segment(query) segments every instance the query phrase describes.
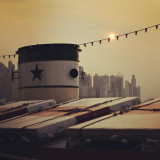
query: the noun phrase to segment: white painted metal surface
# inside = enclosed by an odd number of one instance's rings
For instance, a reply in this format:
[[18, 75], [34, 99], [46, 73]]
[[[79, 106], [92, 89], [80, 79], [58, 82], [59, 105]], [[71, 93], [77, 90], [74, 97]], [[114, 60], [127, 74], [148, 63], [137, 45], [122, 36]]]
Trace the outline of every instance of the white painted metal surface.
[[[77, 71], [79, 70], [78, 63], [77, 61], [62, 61], [56, 60], [58, 61], [44, 61], [30, 62], [19, 64], [19, 74], [20, 78], [19, 81], [19, 85], [20, 89], [22, 87], [41, 86], [52, 86], [56, 85], [73, 86], [79, 86], [79, 76], [75, 77], [77, 78], [72, 78], [70, 75], [70, 71], [73, 69], [77, 69]], [[44, 71], [40, 74], [41, 80], [37, 79], [39, 78], [35, 78], [32, 82], [33, 76], [33, 75], [31, 72], [31, 70], [35, 70], [36, 65], [38, 65], [38, 69]]]
[[[33, 141], [35, 140], [31, 138], [50, 138], [57, 134], [61, 133], [67, 129], [65, 128], [72, 126], [76, 124], [76, 118], [70, 116], [64, 117], [46, 116], [36, 116], [28, 115], [30, 116], [19, 117], [21, 118], [14, 119], [1, 123], [0, 124], [0, 138], [1, 138], [7, 135], [9, 139], [11, 137], [15, 137], [18, 135], [22, 136], [28, 139], [32, 139]], [[32, 137], [33, 134], [36, 137]]]
[[28, 111], [28, 113], [32, 113], [36, 112], [41, 111], [49, 107], [56, 105], [56, 101], [53, 99], [51, 100], [46, 100], [42, 102], [31, 105], [26, 107]]
[[28, 116], [24, 116], [19, 118], [8, 120], [5, 122], [5, 121], [1, 123], [0, 124], [0, 128], [16, 129], [20, 129], [28, 126], [29, 125], [36, 124], [34, 123], [39, 123], [45, 120], [48, 120], [55, 117], [50, 116], [52, 117], [48, 116], [34, 116], [26, 115]]
[[79, 136], [80, 130], [84, 138], [87, 137], [87, 138], [102, 139], [106, 140], [112, 138], [110, 137], [116, 135], [121, 138], [126, 138], [127, 136], [130, 140], [134, 140], [132, 139], [133, 137], [136, 141], [135, 137], [138, 136], [142, 138], [146, 137], [153, 138], [160, 138], [160, 125], [157, 121], [160, 119], [160, 115], [159, 113], [155, 114], [151, 113], [139, 114], [141, 113], [136, 114], [132, 114], [124, 113], [125, 114], [115, 116], [111, 115], [104, 116], [96, 119], [73, 126], [68, 128], [68, 134], [70, 137], [74, 137]]
[[23, 106], [26, 106], [38, 103], [43, 101], [45, 100], [32, 100], [28, 101], [21, 101], [8, 103], [4, 105], [1, 105], [0, 108], [12, 109]]
[[56, 118], [52, 120], [43, 122], [41, 123], [30, 126], [27, 127], [28, 130], [35, 130], [37, 134], [38, 138], [42, 138], [47, 136], [51, 136], [51, 137], [60, 133], [66, 130], [66, 128], [72, 126], [76, 124], [76, 118], [74, 117], [58, 117], [60, 118]]
[[136, 97], [128, 97], [120, 99], [119, 99], [115, 101], [111, 102], [110, 102], [107, 104], [105, 105], [109, 106], [110, 110], [115, 112], [118, 111], [126, 109], [135, 105], [137, 105], [141, 103], [141, 102], [140, 98]]
[[105, 102], [108, 103], [106, 102], [110, 103], [108, 102], [113, 101], [118, 99], [121, 97], [110, 97], [108, 98], [88, 98], [80, 99], [69, 103], [63, 104], [65, 105], [61, 105], [58, 107], [62, 107], [75, 106], [73, 107], [80, 106], [90, 106]]

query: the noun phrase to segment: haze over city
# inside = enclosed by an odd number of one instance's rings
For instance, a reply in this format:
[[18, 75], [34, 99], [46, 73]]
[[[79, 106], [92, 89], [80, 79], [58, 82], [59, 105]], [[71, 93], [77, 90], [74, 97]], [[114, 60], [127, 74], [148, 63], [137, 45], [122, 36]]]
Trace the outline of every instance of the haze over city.
[[[68, 43], [79, 44], [109, 37], [110, 32], [119, 35], [125, 33], [158, 24], [160, 23], [160, 2], [156, 0], [148, 1], [150, 0], [143, 1], [133, 0], [129, 1], [125, 0], [118, 1], [112, 0], [66, 0], [68, 1], [60, 0], [58, 1], [52, 0], [0, 0], [0, 17], [1, 21], [0, 28], [0, 55], [14, 54], [20, 47], [30, 45], [52, 43]], [[137, 36], [133, 35], [129, 35], [128, 38], [122, 37], [118, 40], [112, 40], [109, 44], [107, 41], [103, 41], [101, 45], [97, 43], [92, 46], [89, 44], [87, 47], [81, 46], [82, 52], [80, 52], [80, 65], [84, 67], [85, 72], [92, 75], [96, 73], [100, 75], [115, 75], [121, 72], [125, 78], [129, 80], [133, 74], [137, 77], [137, 82], [141, 87], [141, 91], [142, 100], [159, 97], [160, 89], [159, 80], [160, 82], [160, 75], [158, 71], [160, 67], [159, 59], [160, 57], [159, 51], [160, 31], [160, 26], [157, 31], [155, 28], [149, 29], [147, 33], [143, 32], [139, 32]], [[6, 57], [5, 59], [0, 58], [0, 62], [7, 64], [9, 59], [10, 60], [17, 64], [17, 58], [12, 58], [10, 59]]]

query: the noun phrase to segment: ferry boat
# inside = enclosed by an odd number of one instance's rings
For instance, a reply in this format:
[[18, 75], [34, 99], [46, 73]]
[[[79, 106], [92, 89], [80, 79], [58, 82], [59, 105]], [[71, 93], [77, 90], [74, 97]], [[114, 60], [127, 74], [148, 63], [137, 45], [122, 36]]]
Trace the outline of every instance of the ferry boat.
[[38, 45], [26, 46], [18, 49], [18, 70], [20, 79], [18, 79], [19, 101], [0, 106], [0, 159], [25, 159], [32, 160], [30, 159], [68, 160], [88, 160], [119, 159], [128, 160], [143, 159], [147, 160], [152, 159], [160, 159], [159, 149], [160, 136], [159, 123], [160, 99], [156, 99], [147, 103], [142, 103], [139, 97], [124, 97], [94, 98], [89, 98], [79, 99], [79, 54], [80, 50], [78, 45], [72, 44], [42, 44]]

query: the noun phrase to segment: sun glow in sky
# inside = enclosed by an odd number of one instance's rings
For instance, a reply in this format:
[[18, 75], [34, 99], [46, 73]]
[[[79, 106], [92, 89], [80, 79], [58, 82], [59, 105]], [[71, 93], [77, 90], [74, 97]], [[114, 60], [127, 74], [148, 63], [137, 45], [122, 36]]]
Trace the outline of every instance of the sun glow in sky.
[[[160, 23], [160, 1], [156, 0], [147, 0], [143, 1], [135, 0], [127, 1], [129, 0], [66, 0], [68, 1], [60, 0], [0, 0], [0, 17], [1, 21], [0, 26], [0, 55], [14, 54], [18, 48], [29, 45], [52, 43], [68, 43], [79, 44], [102, 39], [106, 39], [106, 33], [110, 33], [113, 31], [118, 35], [119, 35], [140, 29]], [[80, 65], [84, 66], [84, 71], [89, 74], [93, 75], [97, 73], [100, 75], [115, 75], [120, 71], [123, 75], [125, 80], [130, 81], [133, 74], [134, 74], [137, 80], [137, 85], [141, 85], [141, 91], [142, 99], [153, 98], [160, 97], [160, 74], [158, 70], [160, 67], [159, 58], [160, 60], [160, 51], [159, 47], [160, 37], [160, 29], [148, 29], [148, 33], [140, 32], [136, 35], [128, 35], [128, 37], [119, 37], [119, 40], [114, 40], [109, 43], [103, 40], [102, 45], [98, 43], [94, 45], [80, 46], [82, 50], [80, 53]], [[0, 59], [1, 62], [6, 63], [10, 60], [13, 60], [17, 64], [17, 59], [9, 58]]]
[[115, 34], [112, 33], [108, 36], [113, 40], [115, 38]]

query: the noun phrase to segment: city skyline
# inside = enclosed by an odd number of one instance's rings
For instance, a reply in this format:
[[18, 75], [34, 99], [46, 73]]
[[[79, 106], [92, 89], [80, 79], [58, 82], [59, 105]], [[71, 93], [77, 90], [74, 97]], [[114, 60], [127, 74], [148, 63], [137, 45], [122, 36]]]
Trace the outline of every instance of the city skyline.
[[140, 85], [137, 85], [137, 80], [135, 75], [132, 75], [132, 77], [130, 77], [130, 80], [126, 80], [123, 75], [123, 74], [119, 72], [118, 74], [114, 75], [98, 75], [97, 73], [93, 76], [84, 72], [84, 70], [82, 66], [80, 66], [79, 69], [82, 76], [80, 76], [80, 82], [79, 87], [80, 85], [80, 89], [79, 94], [80, 92], [80, 98], [87, 98], [91, 97], [94, 98], [113, 97], [141, 97], [141, 89]]
[[[130, 81], [125, 79], [124, 78], [123, 74], [119, 72], [118, 74], [114, 75], [100, 75], [96, 74], [93, 76], [84, 72], [83, 66], [79, 66], [79, 97], [82, 98], [94, 98], [115, 97], [141, 97], [141, 87], [137, 84], [135, 75], [132, 75]], [[0, 61], [0, 98], [1, 102], [17, 101], [18, 97], [18, 74], [18, 70], [15, 70], [15, 66], [10, 60], [8, 63], [8, 67], [7, 67], [2, 63]], [[38, 65], [36, 65], [35, 70], [31, 70], [30, 72], [35, 72], [36, 68], [38, 69]], [[38, 73], [35, 78], [37, 78], [41, 80]], [[32, 81], [34, 80], [34, 78], [35, 74], [34, 73]], [[40, 72], [41, 70], [37, 70]]]
[[[52, 0], [36, 0], [32, 1], [28, 0], [0, 0], [0, 17], [2, 21], [0, 28], [0, 55], [5, 55], [14, 54], [21, 47], [30, 45], [52, 43], [68, 43], [79, 44], [105, 38], [107, 38], [111, 32], [118, 35], [154, 25], [159, 24], [160, 14], [160, 2], [156, 0], [150, 1], [149, 0], [143, 1], [134, 0], [134, 1], [123, 0], [119, 1], [107, 0], [76, 0], [60, 1]], [[82, 52], [80, 52], [80, 65], [84, 67], [86, 72], [92, 75], [96, 73], [102, 75], [106, 74], [111, 75], [120, 72], [128, 79], [134, 74], [138, 77], [138, 84], [143, 88], [142, 93], [142, 99], [155, 98], [159, 98], [160, 88], [159, 82], [160, 80], [160, 75], [157, 71], [160, 66], [159, 60], [160, 56], [159, 52], [160, 28], [157, 31], [154, 27], [153, 29], [149, 29], [147, 33], [143, 32], [138, 32], [137, 36], [135, 35], [128, 35], [128, 38], [122, 37], [118, 40], [111, 40], [110, 43], [103, 41], [102, 44], [87, 45], [87, 47], [81, 46]], [[7, 64], [8, 60], [12, 60], [15, 65], [17, 62], [17, 56], [14, 60], [13, 56], [11, 59], [5, 58], [6, 59], [1, 58], [0, 61]]]

